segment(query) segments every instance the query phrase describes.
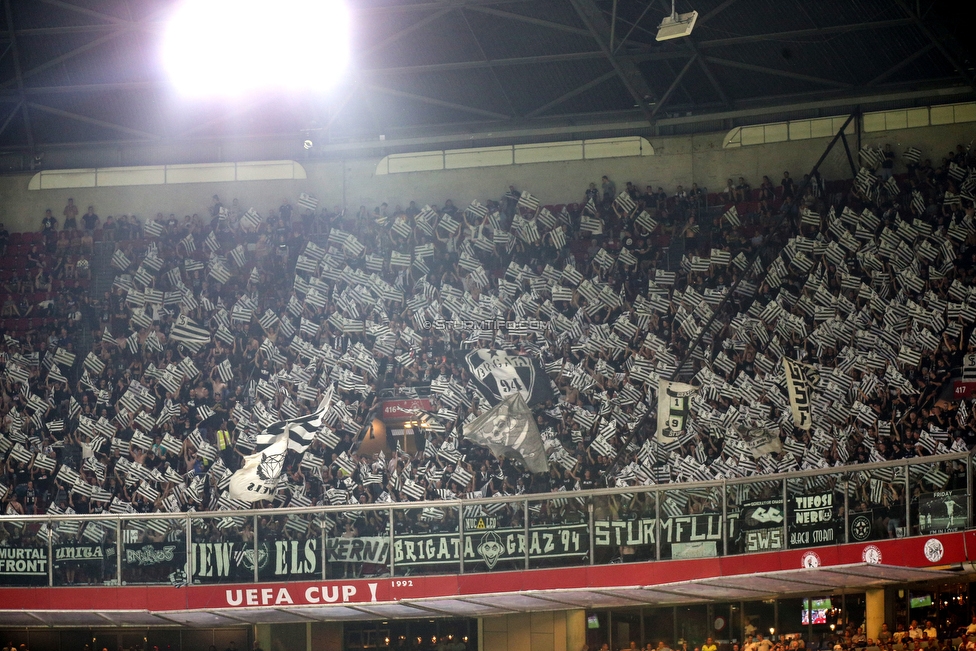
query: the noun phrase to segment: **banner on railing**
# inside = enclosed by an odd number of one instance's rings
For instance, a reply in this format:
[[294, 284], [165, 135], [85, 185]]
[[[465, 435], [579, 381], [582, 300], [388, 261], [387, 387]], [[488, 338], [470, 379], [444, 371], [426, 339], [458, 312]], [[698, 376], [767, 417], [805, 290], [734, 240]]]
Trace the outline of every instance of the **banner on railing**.
[[345, 562], [384, 565], [388, 564], [390, 548], [390, 537], [377, 536], [371, 537], [345, 538], [341, 537], [335, 538], [331, 537], [327, 539], [326, 548], [328, 562]]
[[0, 584], [7, 585], [47, 585], [48, 581], [49, 561], [47, 547], [32, 547], [0, 546]]
[[103, 563], [107, 561], [113, 564], [115, 563], [116, 549], [114, 545], [107, 546], [99, 545], [53, 545], [54, 568], [81, 564], [90, 565]]
[[966, 489], [958, 489], [950, 491], [942, 491], [920, 495], [918, 501], [919, 525], [920, 532], [924, 534], [933, 534], [960, 531], [966, 527], [968, 508], [968, 497]]
[[[594, 525], [594, 543], [597, 548], [622, 546], [631, 547], [652, 546], [656, 545], [657, 526], [655, 517], [626, 520], [595, 520]], [[701, 514], [661, 518], [661, 543], [667, 545], [711, 541], [721, 542], [723, 533], [722, 528], [722, 514]], [[734, 538], [737, 533], [738, 514], [729, 514], [729, 537]]]
[[231, 542], [195, 543], [191, 544], [192, 577], [194, 582], [205, 583], [229, 579], [252, 580], [256, 564], [260, 580], [295, 580], [321, 577], [321, 555], [320, 538], [300, 540], [260, 541], [255, 549], [253, 543]]
[[[459, 563], [462, 552], [459, 536], [455, 533], [397, 536], [394, 542], [394, 558], [396, 567], [404, 567], [428, 565], [455, 565]], [[464, 535], [463, 552], [465, 563], [483, 563], [490, 570], [498, 563], [509, 561], [524, 561], [526, 550], [524, 529], [497, 529]], [[589, 548], [588, 526], [583, 524], [561, 526], [533, 527], [529, 533], [529, 559], [549, 559], [582, 556], [588, 554]]]
[[776, 550], [785, 548], [783, 537], [783, 525], [785, 516], [783, 503], [781, 499], [768, 499], [747, 502], [743, 504], [740, 512], [739, 525], [742, 531], [741, 542], [741, 551], [748, 552]]
[[837, 526], [838, 520], [833, 516], [836, 503], [834, 492], [829, 491], [810, 494], [791, 496], [788, 501], [789, 511], [789, 522], [788, 526], [790, 547], [804, 547], [837, 543], [841, 534]]

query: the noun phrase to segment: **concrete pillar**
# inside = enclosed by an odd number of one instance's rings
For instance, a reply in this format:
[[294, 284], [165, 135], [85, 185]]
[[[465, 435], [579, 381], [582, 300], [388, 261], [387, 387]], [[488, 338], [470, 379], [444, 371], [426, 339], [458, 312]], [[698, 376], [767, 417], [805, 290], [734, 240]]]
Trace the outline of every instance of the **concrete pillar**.
[[585, 619], [585, 611], [581, 610], [541, 612], [481, 618], [478, 623], [479, 641], [479, 651], [579, 651], [585, 643], [586, 636]]
[[254, 628], [254, 638], [257, 642], [260, 648], [266, 651], [270, 651], [272, 642], [271, 639], [271, 624], [257, 624]]
[[866, 632], [867, 637], [872, 638], [876, 640], [879, 633], [885, 620], [885, 591], [883, 588], [866, 590], [866, 623], [867, 627]]
[[565, 611], [566, 623], [566, 651], [580, 651], [584, 646], [586, 642], [586, 615], [585, 610], [577, 610]]

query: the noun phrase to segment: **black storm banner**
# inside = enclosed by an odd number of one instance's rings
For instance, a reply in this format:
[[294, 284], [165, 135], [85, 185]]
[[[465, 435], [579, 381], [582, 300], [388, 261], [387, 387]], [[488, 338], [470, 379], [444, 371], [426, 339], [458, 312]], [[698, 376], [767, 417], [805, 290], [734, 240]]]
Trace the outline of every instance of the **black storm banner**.
[[512, 355], [500, 350], [478, 349], [467, 354], [465, 359], [479, 390], [492, 405], [497, 405], [512, 393], [520, 393], [527, 404], [533, 406], [551, 400], [553, 396], [549, 378], [537, 361], [528, 356]]
[[790, 547], [803, 547], [838, 543], [838, 533], [834, 517], [835, 501], [834, 492], [826, 492], [792, 496], [788, 498], [789, 514], [789, 522], [788, 527]]

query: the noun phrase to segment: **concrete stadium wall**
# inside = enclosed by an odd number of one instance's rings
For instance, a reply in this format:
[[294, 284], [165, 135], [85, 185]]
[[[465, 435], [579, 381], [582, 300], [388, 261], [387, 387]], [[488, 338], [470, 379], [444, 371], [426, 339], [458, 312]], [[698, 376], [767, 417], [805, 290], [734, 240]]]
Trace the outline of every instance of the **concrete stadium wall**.
[[[183, 185], [27, 191], [30, 175], [0, 176], [0, 219], [11, 232], [39, 230], [44, 210], [50, 207], [59, 218], [68, 197], [73, 197], [82, 214], [90, 204], [103, 219], [108, 215], [137, 214], [143, 219], [157, 214], [205, 214], [212, 195], [217, 193], [227, 205], [236, 197], [244, 209], [253, 206], [262, 214], [288, 197], [293, 203], [301, 191], [317, 195], [324, 206], [344, 205], [355, 212], [361, 204], [370, 209], [385, 201], [392, 207], [414, 200], [421, 206], [426, 203], [442, 204], [448, 197], [461, 207], [473, 199], [484, 200], [501, 197], [510, 184], [533, 193], [546, 203], [578, 202], [589, 183], [606, 174], [622, 189], [628, 180], [640, 186], [662, 186], [669, 194], [680, 184], [689, 187], [693, 181], [716, 192], [724, 187], [725, 178], [743, 176], [756, 188], [766, 174], [777, 184], [786, 169], [797, 179], [810, 170], [828, 143], [829, 138], [722, 149], [724, 132], [650, 139], [656, 153], [652, 157], [608, 159], [382, 175], [374, 174], [379, 157], [353, 158], [343, 161], [305, 161], [307, 180], [188, 184]], [[914, 145], [937, 165], [946, 152], [960, 143], [969, 144], [976, 135], [976, 123], [864, 134], [863, 145], [891, 144], [896, 153]], [[842, 145], [837, 145], [820, 169], [827, 180], [851, 176]]]

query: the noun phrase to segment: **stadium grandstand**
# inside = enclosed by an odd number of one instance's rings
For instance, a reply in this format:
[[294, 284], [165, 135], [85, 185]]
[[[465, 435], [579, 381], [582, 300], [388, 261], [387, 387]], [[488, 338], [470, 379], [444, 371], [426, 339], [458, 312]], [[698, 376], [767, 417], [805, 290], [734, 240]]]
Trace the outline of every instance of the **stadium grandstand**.
[[0, 637], [5, 651], [243, 651], [656, 649], [660, 651], [971, 651], [976, 649], [976, 530], [972, 497], [976, 439], [976, 81], [957, 16], [942, 3], [732, 0], [672, 4], [614, 0], [281, 1], [278, 9], [243, 0], [5, 0], [0, 65]]

